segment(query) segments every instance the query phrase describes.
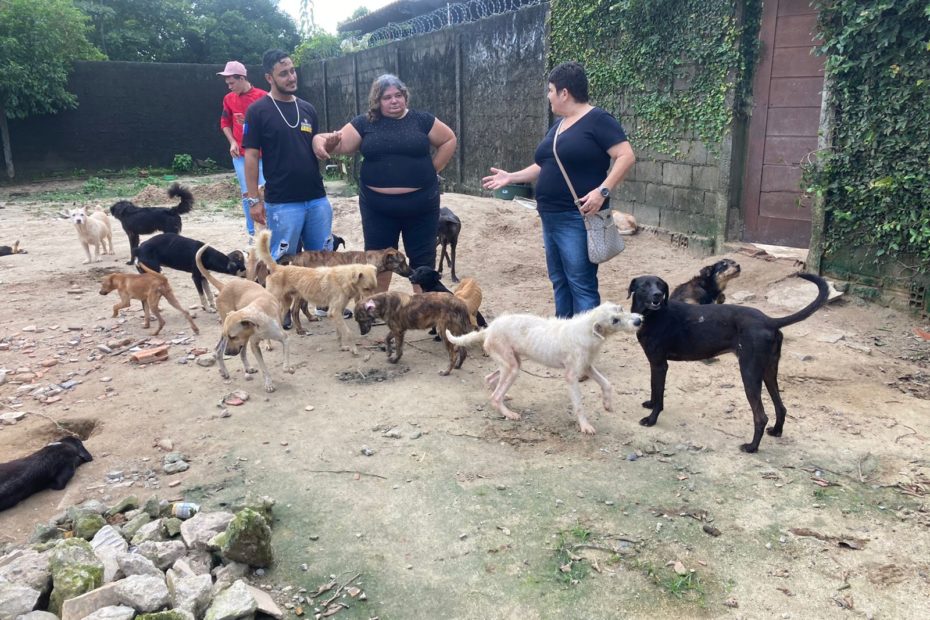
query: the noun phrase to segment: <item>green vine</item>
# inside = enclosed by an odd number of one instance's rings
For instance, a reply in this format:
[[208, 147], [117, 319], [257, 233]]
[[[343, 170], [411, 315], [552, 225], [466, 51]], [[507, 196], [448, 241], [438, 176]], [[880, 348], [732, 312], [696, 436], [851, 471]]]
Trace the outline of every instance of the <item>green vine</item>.
[[758, 50], [758, 32], [761, 16], [761, 0], [552, 0], [550, 28], [551, 35], [550, 66], [569, 60], [581, 62], [589, 74], [591, 100], [619, 116], [638, 147], [668, 153], [677, 153], [679, 141], [692, 136], [715, 150], [729, 129], [735, 113], [745, 109]]
[[930, 2], [923, 0], [815, 0], [815, 5], [820, 11], [819, 25], [824, 42], [819, 51], [826, 56], [827, 73], [832, 82], [831, 93], [836, 114], [832, 150], [820, 155], [819, 166], [808, 171], [810, 191], [823, 197], [826, 211], [825, 248], [826, 256], [858, 247], [874, 263], [883, 263], [890, 257], [917, 260], [914, 270], [926, 274], [930, 265], [930, 95]]

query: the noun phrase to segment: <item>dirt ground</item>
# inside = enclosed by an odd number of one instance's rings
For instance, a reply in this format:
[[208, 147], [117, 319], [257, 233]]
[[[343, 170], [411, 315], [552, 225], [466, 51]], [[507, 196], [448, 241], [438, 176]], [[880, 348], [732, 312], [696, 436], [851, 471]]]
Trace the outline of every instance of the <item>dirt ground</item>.
[[[621, 334], [607, 342], [599, 365], [615, 389], [615, 412], [603, 412], [595, 382], [583, 383], [583, 397], [598, 435], [582, 437], [572, 416], [567, 389], [558, 373], [529, 362], [510, 394], [522, 421], [505, 421], [489, 406], [482, 379], [493, 367], [477, 350], [450, 377], [438, 377], [446, 353], [424, 332], [412, 332], [401, 363], [390, 366], [376, 343], [386, 328], [360, 338], [360, 357], [337, 350], [334, 328], [315, 322], [305, 338], [291, 333], [295, 375], [282, 374], [279, 348], [265, 355], [279, 389], [267, 395], [233, 358], [227, 383], [214, 368], [182, 363], [193, 349], [213, 350], [220, 330], [215, 314], [195, 312], [202, 334], [193, 338], [184, 319], [164, 302], [169, 361], [139, 368], [124, 353], [104, 354], [97, 345], [146, 338], [138, 305], [115, 320], [109, 317], [114, 298], [96, 294], [103, 273], [127, 270], [128, 241], [113, 219], [116, 256], [88, 266], [71, 224], [53, 215], [67, 205], [40, 201], [34, 193], [48, 184], [0, 189], [3, 244], [19, 239], [28, 254], [0, 258], [0, 367], [12, 372], [0, 389], [0, 411], [28, 411], [22, 422], [0, 428], [0, 461], [21, 457], [60, 435], [53, 420], [82, 434], [96, 460], [82, 466], [65, 491], [41, 493], [0, 515], [0, 543], [19, 543], [58, 510], [92, 497], [109, 503], [129, 494], [193, 500], [211, 510], [232, 504], [249, 493], [275, 497], [275, 567], [255, 581], [269, 585], [279, 603], [330, 580], [357, 574], [369, 600], [349, 599], [337, 618], [849, 618], [926, 618], [930, 609], [930, 404], [927, 342], [914, 335], [919, 319], [885, 308], [841, 297], [801, 324], [787, 327], [779, 380], [789, 413], [783, 438], [764, 437], [759, 453], [746, 456], [737, 447], [751, 437], [751, 416], [734, 358], [670, 365], [665, 411], [653, 429], [638, 426], [649, 387], [648, 365], [633, 334]], [[488, 319], [508, 311], [553, 312], [537, 216], [514, 202], [447, 194], [442, 198], [463, 220], [457, 272], [480, 280]], [[648, 232], [628, 239], [626, 252], [600, 269], [603, 299], [625, 303], [630, 278], [651, 273], [680, 284], [708, 262]], [[777, 317], [803, 306], [816, 294], [813, 286], [789, 277], [798, 268], [793, 260], [767, 260], [733, 249], [743, 272], [726, 293]], [[185, 218], [184, 233], [228, 251], [246, 244], [240, 213], [200, 203]], [[335, 228], [353, 250], [362, 247], [356, 199], [334, 198]], [[164, 438], [189, 458], [190, 470], [170, 477], [161, 471]], [[81, 383], [43, 404], [26, 389], [74, 378]], [[168, 273], [182, 304], [194, 306], [198, 298], [187, 274]], [[237, 389], [251, 394], [243, 406], [221, 407], [223, 396]], [[409, 291], [409, 283], [395, 278], [394, 288]]]

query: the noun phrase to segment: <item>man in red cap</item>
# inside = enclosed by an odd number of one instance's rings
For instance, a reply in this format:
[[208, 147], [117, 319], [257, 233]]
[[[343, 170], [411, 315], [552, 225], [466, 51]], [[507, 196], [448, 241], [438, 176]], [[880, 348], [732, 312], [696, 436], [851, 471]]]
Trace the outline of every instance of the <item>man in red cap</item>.
[[[237, 61], [229, 61], [218, 75], [223, 76], [230, 91], [224, 98], [220, 126], [229, 143], [229, 150], [240, 187], [243, 210], [250, 242], [254, 234], [254, 225], [250, 212], [249, 204], [246, 200], [247, 190], [245, 176], [245, 160], [242, 146], [243, 128], [247, 110], [250, 104], [267, 95], [266, 91], [252, 86], [248, 80], [245, 66]], [[264, 186], [265, 182], [263, 174], [261, 159], [259, 159], [259, 186]]]

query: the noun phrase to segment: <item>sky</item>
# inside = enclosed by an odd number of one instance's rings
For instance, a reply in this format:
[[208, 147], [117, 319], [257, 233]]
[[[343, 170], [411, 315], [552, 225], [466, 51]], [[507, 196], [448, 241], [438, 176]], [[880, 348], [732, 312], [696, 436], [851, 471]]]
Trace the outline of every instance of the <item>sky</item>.
[[[337, 33], [337, 23], [346, 20], [358, 8], [363, 6], [373, 11], [389, 4], [397, 0], [314, 0], [314, 13], [316, 25], [333, 34]], [[293, 17], [298, 24], [300, 20], [300, 0], [279, 0], [278, 6]]]

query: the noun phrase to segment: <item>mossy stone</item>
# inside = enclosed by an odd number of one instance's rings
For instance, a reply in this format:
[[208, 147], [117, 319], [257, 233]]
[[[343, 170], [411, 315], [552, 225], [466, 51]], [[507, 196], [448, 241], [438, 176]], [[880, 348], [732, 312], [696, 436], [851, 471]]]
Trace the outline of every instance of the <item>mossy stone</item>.
[[273, 553], [271, 543], [271, 529], [264, 517], [254, 510], [247, 508], [238, 512], [227, 528], [225, 534], [225, 539], [220, 542], [220, 553], [229, 560], [246, 564], [255, 567], [263, 567], [270, 566], [273, 561]]
[[107, 525], [106, 520], [98, 514], [94, 514], [81, 517], [74, 524], [74, 536], [86, 540], [91, 540], [101, 528]]
[[99, 564], [78, 564], [64, 566], [53, 572], [53, 587], [49, 603], [49, 610], [59, 616], [63, 602], [91, 591], [101, 586], [103, 581], [103, 565]]

